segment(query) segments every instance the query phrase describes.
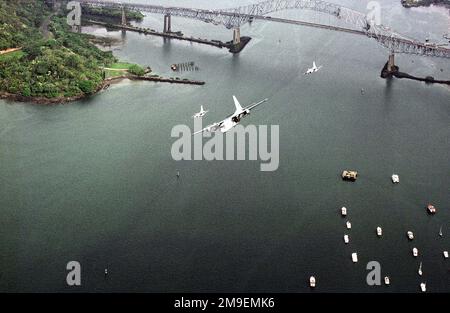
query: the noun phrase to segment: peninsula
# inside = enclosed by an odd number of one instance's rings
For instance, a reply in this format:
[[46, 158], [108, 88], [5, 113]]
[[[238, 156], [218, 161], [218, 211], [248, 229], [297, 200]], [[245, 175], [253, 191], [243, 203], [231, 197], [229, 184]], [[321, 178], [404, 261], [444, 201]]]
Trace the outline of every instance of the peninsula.
[[[32, 102], [42, 104], [51, 104], [62, 103], [81, 99], [92, 95], [108, 87], [111, 83], [124, 79], [140, 80], [171, 83], [201, 85], [205, 82], [194, 81], [177, 78], [165, 78], [154, 74], [149, 67], [145, 68], [135, 64], [120, 62], [113, 56], [112, 52], [104, 52], [94, 45], [95, 38], [91, 35], [72, 32], [66, 21], [67, 12], [63, 10], [55, 12], [47, 5], [45, 0], [11, 2], [7, 0], [0, 0], [0, 98], [18, 101]], [[140, 18], [139, 12], [128, 12], [136, 19]], [[117, 13], [113, 11], [107, 11], [106, 16], [113, 17]], [[106, 12], [102, 11], [89, 13], [102, 14]]]
[[52, 11], [43, 0], [13, 2], [5, 0], [0, 0], [0, 51], [7, 51], [0, 55], [0, 94], [2, 98], [25, 99], [32, 101], [35, 97], [40, 103], [45, 99], [57, 99], [62, 102], [80, 98], [94, 93], [101, 87], [105, 75], [102, 68], [110, 66], [117, 61], [111, 52], [103, 52], [89, 41], [89, 36], [72, 32], [66, 22], [66, 18], [63, 12], [59, 15]]
[[428, 6], [432, 5], [433, 4], [437, 4], [450, 5], [450, 0], [401, 0], [402, 5], [407, 8], [413, 7]]

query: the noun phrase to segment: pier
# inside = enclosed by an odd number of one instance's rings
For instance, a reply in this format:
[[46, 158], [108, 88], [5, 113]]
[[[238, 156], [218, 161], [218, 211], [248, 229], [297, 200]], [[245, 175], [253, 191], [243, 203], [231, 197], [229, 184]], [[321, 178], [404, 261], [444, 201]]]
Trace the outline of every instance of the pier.
[[[141, 33], [147, 35], [151, 35], [171, 39], [186, 41], [212, 46], [222, 49], [222, 48], [226, 48], [232, 53], [238, 53], [242, 51], [251, 39], [250, 37], [240, 37], [240, 41], [235, 38], [234, 41], [224, 42], [217, 40], [212, 40], [190, 37], [186, 37], [179, 32], [173, 32], [169, 31], [163, 32], [159, 32], [155, 30], [145, 28], [141, 28], [128, 25], [118, 24], [113, 24], [97, 21], [91, 20], [86, 21], [91, 24], [102, 26], [109, 28], [118, 29], [127, 31], [131, 31]], [[170, 24], [167, 20], [165, 23], [165, 29], [170, 31]]]
[[404, 78], [413, 80], [420, 81], [430, 84], [434, 83], [439, 84], [443, 84], [450, 85], [450, 81], [448, 80], [438, 80], [433, 77], [429, 76], [423, 78], [414, 76], [407, 73], [401, 72], [398, 66], [394, 64], [393, 57], [390, 57], [388, 62], [387, 62], [383, 68], [381, 73], [381, 77], [387, 79], [393, 77], [399, 78], [400, 79]]
[[103, 89], [108, 88], [106, 87], [109, 83], [125, 79], [134, 80], [144, 81], [159, 82], [176, 84], [195, 85], [203, 85], [207, 84], [203, 81], [200, 81], [188, 79], [172, 78], [167, 78], [156, 76], [145, 76], [125, 75], [120, 75], [122, 76], [118, 76], [110, 78], [105, 79]]

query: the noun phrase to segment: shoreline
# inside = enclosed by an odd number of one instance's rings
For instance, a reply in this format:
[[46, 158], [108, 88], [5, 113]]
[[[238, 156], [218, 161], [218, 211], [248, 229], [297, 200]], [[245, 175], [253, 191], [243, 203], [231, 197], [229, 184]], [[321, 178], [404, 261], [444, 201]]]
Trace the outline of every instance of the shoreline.
[[32, 103], [38, 105], [55, 105], [64, 104], [80, 100], [85, 99], [98, 95], [102, 91], [106, 90], [113, 84], [117, 84], [121, 82], [126, 79], [133, 81], [148, 81], [157, 83], [158, 82], [175, 84], [194, 85], [203, 85], [207, 84], [203, 81], [189, 80], [185, 80], [170, 78], [156, 77], [152, 77], [129, 75], [123, 75], [119, 76], [108, 78], [102, 81], [102, 82], [92, 94], [83, 94], [75, 96], [69, 97], [58, 97], [54, 98], [36, 97], [26, 97], [22, 95], [18, 94], [14, 94], [2, 91], [0, 91], [0, 99], [10, 101], [26, 103]]
[[445, 2], [439, 2], [431, 0], [420, 0], [416, 1], [406, 0], [401, 0], [401, 3], [404, 8], [410, 8], [429, 7], [434, 5], [446, 8], [450, 8], [450, 3], [449, 1]]
[[399, 79], [407, 79], [425, 82], [427, 84], [439, 84], [448, 85], [450, 88], [450, 81], [446, 80], [438, 80], [433, 77], [429, 76], [423, 78], [414, 76], [407, 73], [401, 72], [398, 66], [395, 66], [393, 71], [388, 71], [388, 61], [384, 66], [381, 72], [381, 77], [385, 79], [389, 79], [393, 76]]

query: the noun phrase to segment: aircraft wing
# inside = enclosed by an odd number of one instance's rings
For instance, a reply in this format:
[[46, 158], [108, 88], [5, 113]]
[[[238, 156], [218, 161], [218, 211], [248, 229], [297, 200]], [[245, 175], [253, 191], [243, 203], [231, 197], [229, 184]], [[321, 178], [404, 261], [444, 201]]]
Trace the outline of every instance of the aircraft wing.
[[211, 124], [207, 126], [201, 130], [194, 133], [192, 134], [194, 135], [199, 134], [205, 132], [216, 132], [220, 129], [224, 122], [225, 121], [221, 121], [221, 122]]
[[266, 99], [263, 100], [256, 103], [254, 103], [244, 108], [244, 110], [251, 110], [260, 105], [263, 103], [268, 101], [267, 97]]
[[[234, 122], [233, 120], [234, 114], [229, 116], [223, 120], [219, 122], [211, 124], [207, 126], [201, 130], [194, 133], [192, 134], [194, 135], [199, 134], [205, 132], [216, 132], [220, 131], [225, 133], [231, 129], [239, 123]], [[242, 109], [245, 110], [251, 110], [260, 105], [263, 103], [268, 101], [267, 97], [266, 99], [263, 100], [256, 103], [254, 103]]]

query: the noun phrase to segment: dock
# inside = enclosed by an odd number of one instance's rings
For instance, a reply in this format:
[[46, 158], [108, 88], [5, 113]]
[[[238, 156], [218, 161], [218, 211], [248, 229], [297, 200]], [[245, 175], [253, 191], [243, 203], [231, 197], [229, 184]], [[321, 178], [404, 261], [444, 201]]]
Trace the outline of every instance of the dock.
[[109, 84], [108, 83], [116, 81], [125, 79], [134, 80], [144, 81], [159, 82], [175, 84], [196, 85], [203, 85], [207, 84], [203, 81], [192, 80], [188, 79], [171, 78], [167, 78], [156, 76], [146, 76], [124, 75], [120, 75], [122, 76], [118, 76], [110, 78], [105, 79], [104, 83], [105, 87]]
[[443, 84], [450, 85], [450, 81], [448, 80], [438, 80], [433, 77], [429, 76], [423, 78], [414, 76], [400, 71], [399, 67], [395, 65], [389, 72], [388, 68], [390, 66], [386, 63], [381, 72], [381, 77], [387, 79], [385, 78], [390, 78], [393, 76], [399, 79], [406, 78], [404, 79], [409, 79], [413, 80], [420, 81], [430, 84], [436, 83], [437, 84]]
[[91, 20], [86, 21], [91, 24], [102, 26], [109, 28], [131, 31], [136, 32], [147, 35], [151, 35], [171, 39], [186, 41], [212, 46], [222, 49], [222, 48], [226, 48], [232, 53], [237, 53], [241, 52], [250, 41], [252, 39], [249, 37], [241, 37], [241, 41], [239, 45], [234, 45], [232, 41], [227, 42], [223, 42], [219, 40], [211, 40], [199, 38], [189, 37], [185, 36], [179, 32], [159, 32], [155, 30], [150, 29], [131, 26], [127, 25], [113, 24], [97, 21]]

